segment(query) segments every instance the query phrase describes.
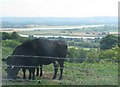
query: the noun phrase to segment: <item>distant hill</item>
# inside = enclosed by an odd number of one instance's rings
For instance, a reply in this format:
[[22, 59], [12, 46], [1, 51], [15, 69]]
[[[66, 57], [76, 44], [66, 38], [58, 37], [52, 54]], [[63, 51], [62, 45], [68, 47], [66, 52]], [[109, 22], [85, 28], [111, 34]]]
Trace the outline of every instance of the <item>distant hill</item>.
[[24, 25], [29, 24], [34, 24], [49, 25], [75, 25], [90, 24], [117, 24], [118, 22], [118, 18], [116, 17], [2, 17], [2, 22], [4, 25], [9, 24], [20, 24]]

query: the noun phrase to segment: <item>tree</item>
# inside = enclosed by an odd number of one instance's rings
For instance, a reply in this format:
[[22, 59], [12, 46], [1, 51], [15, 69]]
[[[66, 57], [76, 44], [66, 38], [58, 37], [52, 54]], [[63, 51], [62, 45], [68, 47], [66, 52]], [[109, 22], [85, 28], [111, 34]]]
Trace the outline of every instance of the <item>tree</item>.
[[8, 39], [13, 40], [11, 39], [18, 40], [21, 38], [16, 32], [9, 33], [3, 32], [2, 35], [2, 40], [7, 40]]
[[112, 47], [116, 46], [117, 42], [118, 44], [118, 40], [117, 36], [111, 35], [107, 35], [107, 36], [101, 39], [100, 44], [100, 49], [103, 50], [111, 49]]
[[11, 34], [4, 32], [2, 34], [2, 40], [11, 39], [12, 38]]
[[15, 39], [20, 39], [20, 36], [15, 32], [14, 31], [11, 35], [13, 40], [14, 39], [17, 40]]

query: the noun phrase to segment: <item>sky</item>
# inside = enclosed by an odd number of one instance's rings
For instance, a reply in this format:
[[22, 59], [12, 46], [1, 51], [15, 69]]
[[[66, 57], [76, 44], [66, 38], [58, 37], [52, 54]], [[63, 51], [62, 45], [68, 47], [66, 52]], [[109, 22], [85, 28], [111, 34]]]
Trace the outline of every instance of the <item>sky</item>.
[[0, 12], [0, 17], [86, 17], [103, 16], [118, 16], [118, 1], [120, 0], [0, 0], [0, 8], [1, 14]]

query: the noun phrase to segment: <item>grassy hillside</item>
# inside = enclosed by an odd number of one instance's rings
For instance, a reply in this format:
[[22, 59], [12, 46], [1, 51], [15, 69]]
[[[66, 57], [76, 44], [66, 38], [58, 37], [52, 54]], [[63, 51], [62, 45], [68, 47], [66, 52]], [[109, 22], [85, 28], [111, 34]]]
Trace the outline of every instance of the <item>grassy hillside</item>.
[[[105, 58], [99, 62], [90, 62], [92, 63], [85, 61], [82, 63], [73, 63], [75, 62], [68, 63], [70, 62], [65, 62], [65, 66], [63, 74], [63, 78], [62, 80], [58, 80], [59, 76], [59, 70], [58, 72], [56, 81], [51, 79], [53, 75], [54, 69], [52, 64], [45, 66], [43, 66], [43, 75], [40, 79], [40, 77], [35, 77], [37, 78], [33, 81], [34, 80], [25, 80], [9, 81], [5, 81], [7, 75], [5, 71], [5, 69], [6, 67], [3, 67], [2, 72], [3, 81], [2, 84], [5, 85], [12, 85], [14, 87], [13, 85], [35, 85], [33, 87], [36, 85], [69, 85], [118, 85], [118, 64], [117, 62], [109, 61], [104, 60]], [[5, 58], [9, 55], [11, 54], [15, 47], [22, 43], [16, 40], [5, 40], [1, 42], [3, 43], [2, 47], [2, 57], [0, 57], [0, 59]], [[20, 70], [18, 75], [21, 80], [22, 78], [22, 70], [21, 72]], [[71, 52], [74, 53], [73, 51], [77, 51], [79, 49], [72, 49]], [[89, 55], [93, 58], [95, 56], [93, 55]], [[110, 51], [111, 52], [115, 51], [114, 49]], [[105, 52], [104, 55], [109, 52], [109, 49], [108, 52]], [[90, 49], [88, 49], [84, 51], [88, 51]], [[5, 64], [6, 63], [2, 63], [3, 65], [4, 66]], [[27, 77], [28, 75], [28, 70], [27, 72]], [[91, 51], [92, 52], [96, 50]], [[25, 87], [27, 86], [22, 86]]]
[[[40, 79], [40, 77], [35, 78], [37, 79], [33, 81], [32, 80], [30, 81], [3, 81], [3, 85], [17, 85], [15, 84], [20, 85], [117, 85], [118, 83], [118, 64], [116, 63], [102, 61], [99, 63], [86, 63], [86, 62], [79, 64], [81, 63], [71, 63], [65, 62], [65, 67], [63, 75], [63, 80], [58, 80], [59, 74], [58, 72], [58, 76], [56, 80], [53, 80], [51, 79], [53, 75], [53, 65], [51, 64], [47, 66], [44, 66], [43, 69], [43, 75]], [[20, 70], [18, 77], [22, 77], [22, 74]], [[5, 77], [5, 72], [3, 71], [4, 72], [3, 77]]]

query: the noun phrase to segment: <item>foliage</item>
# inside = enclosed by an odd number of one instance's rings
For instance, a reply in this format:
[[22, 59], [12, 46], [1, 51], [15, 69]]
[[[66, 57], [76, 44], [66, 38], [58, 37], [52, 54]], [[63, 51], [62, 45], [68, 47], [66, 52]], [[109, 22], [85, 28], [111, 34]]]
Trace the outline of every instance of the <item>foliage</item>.
[[22, 43], [28, 40], [31, 40], [31, 38], [22, 37], [18, 34], [15, 32], [10, 33], [2, 32], [2, 40], [14, 40], [18, 41]]
[[2, 49], [2, 58], [7, 58], [11, 53], [12, 55], [13, 49], [9, 47], [5, 47], [3, 48]]
[[[70, 43], [75, 45], [75, 46], [69, 46], [68, 52], [71, 53], [66, 57], [71, 58], [79, 58], [76, 60], [66, 60], [69, 62], [76, 62], [80, 63], [84, 62], [84, 61], [93, 63], [94, 62], [98, 62], [102, 59], [112, 60], [116, 60], [120, 58], [119, 56], [119, 52], [118, 54], [120, 48], [118, 47], [117, 46], [110, 49], [111, 45], [113, 46], [114, 43], [114, 46], [117, 42], [115, 41], [117, 40], [116, 36], [110, 35], [109, 35], [105, 37], [101, 40], [100, 44], [101, 42], [101, 46], [105, 45], [105, 44], [107, 45], [108, 44], [109, 49], [107, 50], [101, 50], [93, 48], [89, 50], [85, 50], [84, 48], [76, 47], [76, 45], [77, 44], [83, 43], [84, 46], [85, 44], [86, 43], [86, 45], [89, 45], [85, 42], [84, 41], [79, 42], [75, 42], [73, 41]], [[12, 34], [3, 32], [3, 36], [4, 40], [0, 41], [2, 42], [3, 52], [2, 52], [5, 58], [8, 54], [9, 55], [11, 54], [15, 47], [19, 45], [25, 41], [32, 39], [33, 38], [23, 38], [19, 36], [16, 32], [10, 33]], [[111, 40], [114, 42], [109, 41]], [[90, 44], [89, 41], [88, 43]], [[87, 57], [87, 61], [86, 59]]]
[[116, 45], [118, 42], [118, 37], [117, 37], [113, 35], [107, 35], [106, 37], [102, 38], [102, 40], [100, 42], [100, 49], [105, 50], [110, 49], [115, 46], [116, 46]]
[[88, 52], [87, 56], [88, 60], [87, 58], [86, 62], [91, 62], [91, 63], [95, 62], [99, 62], [100, 61], [99, 58], [99, 54], [100, 50], [96, 49], [90, 49]]
[[86, 57], [87, 59], [87, 50], [85, 50], [82, 48], [80, 49], [79, 49], [78, 53], [79, 51], [79, 58], [78, 56], [79, 60], [78, 62], [82, 63], [85, 59]]
[[11, 39], [12, 39], [12, 37], [10, 33], [3, 32], [2, 35], [2, 40]]
[[[25, 84], [31, 85], [35, 84], [33, 87], [36, 85], [71, 85], [106, 85], [116, 85], [118, 82], [118, 66], [116, 62], [106, 61], [104, 60], [115, 60], [115, 61], [119, 59], [120, 57], [120, 48], [117, 46], [114, 47], [110, 49], [106, 50], [102, 50], [91, 48], [93, 49], [86, 49], [73, 46], [70, 46], [68, 49], [69, 53], [71, 53], [67, 56], [70, 58], [73, 58], [73, 60], [69, 60], [66, 62], [65, 63], [65, 67], [63, 75], [63, 80], [60, 81], [56, 80], [47, 80], [52, 77], [48, 77], [51, 76], [51, 72], [53, 72], [53, 68], [52, 63], [46, 70], [46, 66], [45, 69], [43, 66], [43, 70], [45, 74], [42, 78], [36, 78], [36, 80], [32, 82], [30, 82], [22, 81], [23, 86]], [[2, 52], [3, 58], [5, 58], [13, 52], [14, 48], [20, 44], [22, 43], [20, 42], [22, 41], [30, 40], [27, 38], [21, 38], [22, 40], [20, 41], [20, 39], [10, 39], [2, 40]], [[19, 85], [17, 84], [21, 85], [21, 82], [15, 82], [10, 81], [3, 83], [4, 85], [8, 84]], [[96, 58], [102, 59], [101, 60], [99, 63], [97, 63]], [[78, 58], [78, 60], [74, 60], [74, 58]], [[91, 59], [89, 60], [83, 59], [85, 58]], [[48, 75], [45, 77], [46, 73]], [[17, 37], [16, 35], [14, 38]], [[5, 72], [4, 70], [3, 72]], [[21, 73], [20, 75], [22, 75]], [[82, 60], [84, 61], [81, 61]], [[94, 61], [91, 61], [92, 60]], [[70, 62], [72, 63], [69, 63]], [[4, 76], [4, 73], [3, 74]]]
[[[95, 60], [99, 58], [99, 51], [101, 50], [95, 49], [86, 50], [82, 48], [78, 49], [80, 48], [70, 47], [69, 50], [68, 50], [70, 54], [68, 56], [69, 58], [73, 58], [73, 61], [72, 59], [67, 62], [76, 62], [81, 63], [85, 61], [88, 62], [95, 62], [100, 60]], [[79, 58], [76, 60], [74, 60], [74, 58]]]
[[14, 31], [11, 35], [12, 39], [19, 40], [21, 37], [15, 32]]
[[93, 42], [81, 41], [82, 42], [78, 41], [80, 42], [70, 41], [68, 42], [70, 46], [74, 46], [87, 48], [99, 48], [100, 45], [97, 41]]
[[[68, 56], [69, 58], [73, 58], [73, 61], [72, 59], [67, 62], [74, 62], [81, 63], [85, 61], [86, 62], [92, 63], [96, 62], [100, 62], [102, 58], [103, 59], [109, 61], [113, 61], [114, 62], [119, 60], [120, 56], [120, 49], [117, 45], [116, 47], [114, 47], [108, 50], [106, 50], [92, 49], [88, 50], [76, 48], [74, 47], [70, 47], [68, 51], [69, 51], [70, 54]], [[76, 60], [74, 60], [74, 58], [79, 58]]]
[[17, 40], [19, 40], [21, 37], [15, 32], [10, 33], [2, 32], [2, 40], [12, 39]]
[[[70, 47], [68, 50], [69, 53], [68, 58], [78, 58], [79, 55], [78, 50], [78, 49], [74, 47]], [[67, 60], [70, 62], [76, 62], [73, 60]]]
[[116, 61], [119, 60], [120, 56], [120, 49], [117, 45], [116, 47], [111, 48], [113, 49], [105, 50], [101, 50], [100, 53], [99, 57], [100, 59], [104, 59]]
[[9, 55], [12, 54], [13, 51], [15, 47], [16, 47], [21, 44], [19, 41], [13, 40], [4, 40], [0, 42], [2, 43], [2, 57], [5, 58]]
[[5, 40], [3, 41], [2, 42], [2, 46], [4, 47], [8, 47], [13, 48], [13, 49], [19, 45], [20, 45], [20, 42], [15, 40]]

